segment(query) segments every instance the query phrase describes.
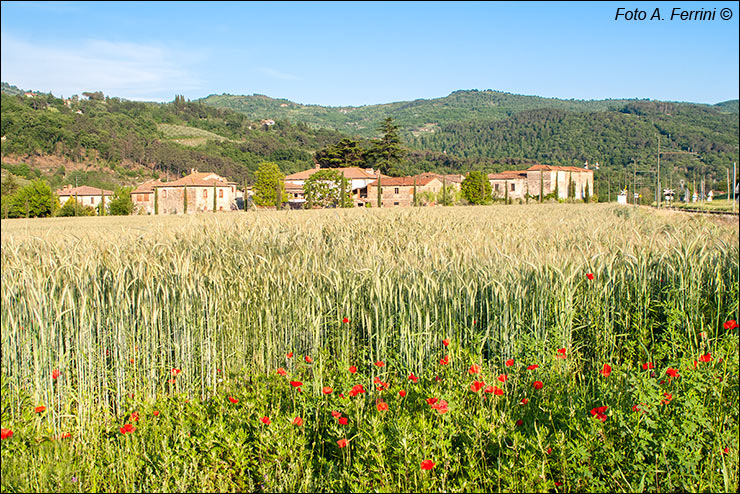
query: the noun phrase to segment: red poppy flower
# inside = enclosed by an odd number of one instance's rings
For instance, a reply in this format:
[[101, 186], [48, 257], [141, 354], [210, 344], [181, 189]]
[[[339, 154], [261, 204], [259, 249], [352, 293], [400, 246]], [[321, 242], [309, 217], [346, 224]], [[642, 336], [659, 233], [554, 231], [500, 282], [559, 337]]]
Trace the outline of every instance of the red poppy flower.
[[67, 432], [67, 433], [62, 434], [61, 437], [63, 439], [64, 439], [68, 438], [72, 436], [72, 434]]
[[672, 394], [668, 393], [664, 393], [664, 397], [665, 397], [662, 401], [661, 399], [661, 404], [665, 404], [663, 405], [670, 403], [673, 397]]
[[509, 367], [513, 366], [514, 364], [514, 359], [508, 359], [505, 363], [506, 366]]
[[498, 396], [502, 396], [504, 393], [505, 392], [501, 389], [495, 386], [494, 387], [494, 395]]
[[43, 406], [38, 406], [34, 408], [35, 413], [41, 413], [45, 411], [46, 409], [46, 407], [42, 405]]
[[586, 276], [589, 280], [593, 280], [594, 278], [594, 277], [593, 273], [587, 273]]
[[229, 396], [228, 400], [235, 404], [239, 402], [239, 400], [238, 399], [231, 396]]
[[527, 404], [529, 402], [528, 398], [523, 398], [520, 403], [523, 404]]
[[700, 337], [705, 338], [707, 337], [706, 333], [704, 332], [700, 332], [699, 335]]
[[360, 384], [353, 386], [349, 394], [351, 398], [352, 397], [356, 396], [356, 395], [361, 393], [365, 393], [364, 387]]
[[375, 364], [377, 367], [381, 367], [385, 366], [385, 363], [382, 361], [379, 361], [375, 362]]
[[333, 391], [332, 387], [326, 386], [322, 388], [322, 390], [323, 394], [327, 395], [332, 393]]
[[284, 368], [280, 368], [278, 369], [277, 370], [277, 374], [284, 377], [285, 376], [288, 374]]
[[293, 419], [292, 424], [296, 426], [302, 426], [303, 424], [304, 423], [302, 418], [298, 416]]
[[470, 387], [471, 391], [476, 392], [480, 391], [485, 385], [486, 384], [482, 381], [474, 381], [471, 385]]
[[738, 327], [738, 322], [737, 324], [736, 320], [729, 320], [723, 324], [725, 330], [730, 330], [734, 329]]
[[605, 413], [608, 408], [608, 406], [602, 406], [600, 407], [596, 407], [592, 409], [590, 413], [601, 421], [604, 422], [606, 421], [607, 417]]
[[140, 420], [139, 419], [139, 414], [137, 411], [133, 411], [130, 417], [131, 422]]
[[558, 355], [556, 355], [556, 358], [563, 359], [567, 358], [566, 357], [566, 349], [564, 348], [562, 348], [557, 350]]
[[538, 364], [532, 364], [527, 367], [527, 370], [534, 370], [538, 368], [539, 367]]
[[425, 460], [421, 462], [421, 469], [424, 470], [430, 470], [434, 468], [435, 464], [435, 463], [430, 460]]
[[523, 421], [520, 419], [516, 421], [516, 426], [521, 426], [523, 425]]
[[354, 373], [353, 374], [357, 372], [357, 370], [356, 366], [352, 366], [354, 365], [350, 366], [348, 370], [349, 370], [350, 373]]
[[632, 407], [632, 411], [635, 412], [641, 411], [638, 405], [633, 405]]
[[543, 387], [543, 383], [540, 381], [534, 381], [532, 385], [534, 388], [538, 390], [542, 388]]
[[347, 446], [348, 442], [346, 439], [341, 439], [337, 441], [337, 443], [339, 448], [343, 448]]
[[305, 362], [310, 363], [312, 363], [312, 358], [309, 356], [305, 356], [304, 358]]
[[346, 417], [339, 417], [338, 420], [339, 424], [343, 425], [347, 425], [348, 423], [348, 418]]
[[269, 417], [265, 416], [260, 419], [262, 423], [264, 423], [266, 425], [270, 425], [271, 421], [270, 421]]
[[725, 453], [723, 454], [728, 454], [729, 452], [729, 447], [725, 447], [723, 451]]
[[611, 374], [612, 368], [609, 364], [604, 364], [603, 368], [598, 372], [601, 374], [606, 377], [607, 377]]
[[666, 372], [667, 375], [673, 378], [681, 377], [680, 376], [676, 369], [670, 368], [668, 368]]
[[648, 362], [643, 364], [642, 365], [643, 370], [653, 369], [654, 368], [654, 364], [652, 362]]
[[340, 398], [344, 399], [345, 397], [342, 393], [338, 393], [337, 396]]
[[706, 363], [711, 361], [713, 359], [710, 352], [706, 354], [699, 357], [699, 361], [704, 362]]
[[153, 413], [154, 416], [159, 416], [160, 412], [157, 410], [156, 409]]
[[222, 371], [223, 370], [218, 368], [216, 369], [217, 373], [221, 373]]
[[563, 483], [558, 481], [555, 481], [555, 486], [559, 486], [558, 487], [563, 485]]
[[547, 450], [546, 451], [546, 452], [548, 455], [551, 454], [552, 450], [551, 446], [550, 448], [549, 446]]
[[130, 363], [133, 364], [134, 364], [134, 359], [132, 359], [134, 358], [130, 359]]
[[431, 405], [431, 409], [432, 408], [438, 411], [438, 413], [443, 414], [448, 412], [449, 411], [448, 407], [448, 403], [444, 400], [441, 400]]
[[399, 395], [402, 397], [405, 397], [407, 393], [406, 392], [406, 391], [402, 389], [402, 390], [399, 391]]
[[427, 398], [426, 401], [429, 405], [433, 405], [438, 402], [438, 398]]
[[302, 386], [303, 383], [299, 381], [290, 381], [290, 385], [293, 387], [297, 387], [295, 388]]
[[173, 384], [177, 383], [175, 378], [172, 378], [168, 380], [168, 383]]
[[172, 368], [174, 369], [171, 369], [171, 373], [173, 376], [177, 376], [181, 371], [181, 369], [176, 368]]
[[470, 375], [474, 374], [477, 374], [481, 372], [481, 367], [478, 365], [476, 364], [472, 364], [474, 365], [471, 365], [468, 371]]
[[440, 360], [440, 364], [443, 365], [447, 365], [449, 362], [449, 356], [447, 355], [442, 359]]
[[332, 411], [331, 413], [334, 418], [340, 417], [341, 416], [341, 412], [337, 411]]
[[408, 376], [408, 379], [413, 381], [415, 383], [419, 382], [418, 381], [418, 377], [416, 376], [413, 373]]
[[506, 382], [508, 378], [507, 374], [502, 374], [497, 377], [497, 378], [501, 383]]
[[385, 402], [381, 401], [377, 403], [377, 407], [378, 411], [387, 411], [389, 408], [388, 404]]
[[135, 431], [136, 428], [131, 424], [125, 424], [124, 426], [119, 429], [121, 434], [131, 433]]
[[495, 390], [494, 386], [490, 385], [489, 385], [484, 388], [484, 393], [493, 393]]
[[52, 372], [52, 377], [55, 381], [60, 375], [60, 371], [58, 369], [54, 369]]
[[0, 439], [6, 439], [12, 437], [13, 433], [13, 431], [9, 429], [2, 428], [1, 430], [0, 428]]
[[342, 320], [342, 323], [349, 323], [349, 319], [346, 317], [345, 316]]
[[288, 352], [286, 355], [287, 358], [292, 358], [293, 356], [293, 352]]
[[449, 346], [449, 341], [448, 339], [444, 339], [443, 342], [442, 342], [445, 347]]

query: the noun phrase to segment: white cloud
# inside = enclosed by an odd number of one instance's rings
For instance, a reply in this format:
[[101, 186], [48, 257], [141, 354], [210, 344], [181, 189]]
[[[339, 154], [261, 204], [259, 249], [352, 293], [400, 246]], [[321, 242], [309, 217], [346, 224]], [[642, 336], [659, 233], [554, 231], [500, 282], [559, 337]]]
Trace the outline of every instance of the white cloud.
[[297, 76], [279, 71], [271, 68], [265, 67], [258, 67], [257, 70], [262, 73], [274, 78], [284, 80], [296, 80], [300, 79]]
[[24, 89], [52, 92], [56, 95], [68, 96], [86, 91], [101, 91], [107, 95], [135, 100], [166, 101], [185, 91], [202, 89], [202, 84], [185, 67], [195, 59], [189, 54], [180, 54], [162, 45], [98, 40], [83, 40], [62, 45], [43, 45], [2, 34], [0, 69], [2, 73], [2, 80]]

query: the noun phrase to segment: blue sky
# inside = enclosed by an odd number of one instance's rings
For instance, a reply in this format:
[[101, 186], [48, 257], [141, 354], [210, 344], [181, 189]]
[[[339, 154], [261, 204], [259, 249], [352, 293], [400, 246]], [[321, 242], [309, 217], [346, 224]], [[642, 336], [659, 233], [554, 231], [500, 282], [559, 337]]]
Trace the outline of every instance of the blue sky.
[[[66, 96], [99, 89], [107, 95], [139, 100], [171, 101], [176, 93], [194, 99], [213, 94], [263, 94], [307, 104], [355, 106], [444, 96], [457, 89], [488, 89], [549, 97], [582, 99], [639, 98], [712, 103], [738, 98], [739, 12], [738, 2], [569, 3], [429, 2], [394, 3], [190, 2], [1, 2], [1, 80], [21, 87]], [[614, 21], [617, 7], [639, 8], [650, 13], [658, 6], [665, 21]], [[715, 21], [668, 21], [673, 8], [717, 10]], [[721, 8], [731, 8], [733, 15], [729, 22], [718, 18]]]

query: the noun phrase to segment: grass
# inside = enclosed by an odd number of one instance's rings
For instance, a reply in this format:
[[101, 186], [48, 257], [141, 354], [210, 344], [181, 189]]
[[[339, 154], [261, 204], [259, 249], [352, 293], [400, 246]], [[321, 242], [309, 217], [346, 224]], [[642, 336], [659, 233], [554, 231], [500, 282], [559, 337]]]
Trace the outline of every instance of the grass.
[[[738, 223], [608, 205], [544, 205], [368, 210], [299, 211], [193, 215], [185, 217], [75, 218], [2, 221], [2, 426], [15, 434], [2, 442], [2, 490], [359, 490], [446, 491], [479, 490], [541, 491], [556, 488], [590, 491], [677, 490], [735, 490], [738, 482], [738, 331], [723, 326], [738, 313]], [[477, 379], [504, 389], [502, 396], [470, 391]], [[449, 412], [441, 414], [426, 403], [431, 396], [449, 402]], [[604, 423], [589, 412], [598, 406], [609, 406]], [[356, 383], [368, 392], [342, 400]], [[330, 411], [341, 411], [350, 423], [342, 428]], [[430, 472], [419, 469], [423, 459], [437, 464]], [[125, 422], [137, 426], [132, 434], [119, 433]], [[677, 368], [682, 377], [666, 379], [667, 368]], [[471, 364], [481, 364], [481, 376], [468, 374]], [[693, 367], [693, 361], [709, 353], [713, 359]], [[599, 372], [606, 363], [614, 369], [608, 378]], [[390, 405], [385, 413], [376, 408], [378, 398]], [[300, 395], [287, 381], [303, 381]], [[300, 428], [290, 424], [297, 415], [306, 421]], [[347, 437], [350, 446], [340, 449], [335, 441]], [[567, 359], [555, 358], [560, 347], [566, 349]], [[544, 382], [541, 391], [532, 389], [534, 379]], [[408, 374], [420, 376], [419, 384], [410, 384]], [[655, 370], [642, 371], [645, 362], [654, 362]], [[375, 378], [389, 386], [379, 391]], [[508, 372], [506, 384], [495, 378]]]

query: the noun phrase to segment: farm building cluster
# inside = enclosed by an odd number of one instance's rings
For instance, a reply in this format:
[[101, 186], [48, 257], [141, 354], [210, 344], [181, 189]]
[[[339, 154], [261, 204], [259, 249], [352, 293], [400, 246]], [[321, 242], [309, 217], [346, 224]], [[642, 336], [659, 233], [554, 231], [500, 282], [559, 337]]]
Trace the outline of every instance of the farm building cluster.
[[[132, 191], [131, 198], [138, 213], [146, 214], [176, 214], [215, 211], [228, 211], [238, 209], [243, 200], [245, 191], [238, 189], [238, 184], [214, 173], [197, 171], [193, 169], [190, 174], [174, 181], [151, 180], [141, 184]], [[422, 173], [414, 176], [390, 177], [370, 168], [347, 167], [334, 169], [343, 175], [347, 182], [353, 204], [358, 207], [377, 207], [379, 193], [382, 207], [406, 207], [414, 205], [414, 194], [427, 194], [436, 198], [444, 188], [451, 191], [460, 189], [465, 176], [457, 174]], [[580, 200], [593, 194], [593, 170], [568, 166], [553, 166], [536, 164], [525, 170], [499, 172], [487, 175], [494, 198], [515, 200], [542, 195], [564, 199], [570, 197]], [[87, 186], [75, 187], [68, 186], [57, 191], [61, 204], [74, 197], [81, 205], [96, 207], [103, 201], [109, 201], [113, 195], [112, 191]], [[304, 187], [306, 180], [321, 169], [317, 167], [289, 175], [284, 178], [285, 191], [289, 198], [288, 203], [292, 208], [304, 208], [306, 201]], [[252, 191], [246, 190], [247, 198]]]

